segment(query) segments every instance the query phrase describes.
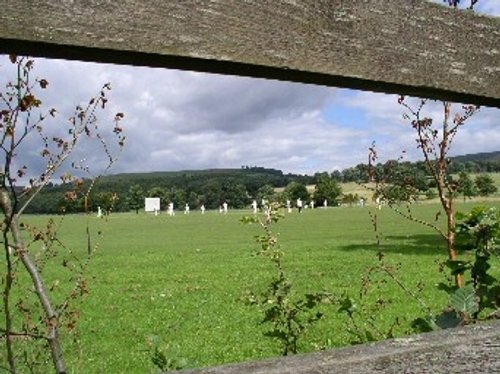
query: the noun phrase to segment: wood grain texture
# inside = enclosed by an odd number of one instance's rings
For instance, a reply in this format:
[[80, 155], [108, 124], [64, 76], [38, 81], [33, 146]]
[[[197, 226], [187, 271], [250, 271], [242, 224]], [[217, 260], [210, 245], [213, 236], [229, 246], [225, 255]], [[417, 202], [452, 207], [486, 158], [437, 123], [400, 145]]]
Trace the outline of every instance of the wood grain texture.
[[500, 372], [500, 321], [459, 328], [443, 330], [401, 338], [301, 355], [208, 368], [178, 372], [180, 374], [323, 374], [371, 374], [375, 373], [384, 374], [396, 374], [403, 373], [412, 374], [431, 373], [435, 374], [464, 373], [487, 374]]
[[92, 61], [151, 66], [260, 77], [421, 96], [500, 107], [500, 19], [444, 7], [421, 0], [244, 0], [180, 1], [144, 0], [0, 0], [0, 52]]

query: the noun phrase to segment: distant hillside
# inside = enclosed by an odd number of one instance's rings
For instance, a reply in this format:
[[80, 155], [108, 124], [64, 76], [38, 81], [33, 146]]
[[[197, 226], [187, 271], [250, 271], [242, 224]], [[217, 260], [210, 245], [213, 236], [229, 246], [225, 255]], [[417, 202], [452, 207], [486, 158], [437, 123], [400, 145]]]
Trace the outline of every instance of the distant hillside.
[[[67, 196], [73, 196], [69, 192], [72, 185], [55, 185], [47, 186], [30, 204], [25, 213], [58, 213], [63, 205], [66, 212], [81, 212], [85, 203], [95, 211], [98, 206], [105, 207], [113, 196], [113, 211], [130, 211], [132, 191], [139, 191], [142, 202], [144, 197], [162, 197], [162, 206], [166, 206], [166, 202], [173, 201], [177, 207], [182, 206], [187, 203], [193, 207], [204, 205], [208, 209], [217, 208], [224, 201], [236, 208], [247, 206], [251, 199], [266, 195], [270, 189], [282, 189], [291, 182], [298, 182], [305, 185], [315, 184], [317, 177], [321, 175], [319, 172], [312, 176], [295, 174], [285, 174], [280, 170], [270, 168], [245, 166], [237, 169], [216, 169], [114, 174], [102, 177], [95, 185], [86, 200], [82, 198], [67, 201]], [[462, 171], [470, 173], [500, 173], [500, 151], [454, 157], [448, 168], [449, 174], [457, 174]], [[348, 169], [331, 171], [331, 175], [336, 181], [345, 183], [354, 182], [368, 183], [368, 164], [359, 164]], [[405, 162], [400, 165], [405, 173], [415, 178], [420, 175], [423, 184], [427, 185], [426, 179], [427, 167], [423, 161], [413, 163]], [[385, 166], [381, 164], [376, 166], [383, 172]], [[89, 187], [90, 181], [84, 183]]]
[[497, 151], [493, 152], [489, 152], [470, 154], [452, 157], [452, 161], [458, 163], [480, 161], [499, 161], [500, 159], [500, 151]]
[[257, 189], [267, 184], [277, 187], [283, 187], [291, 181], [297, 181], [307, 184], [313, 178], [305, 175], [289, 174], [284, 174], [281, 170], [259, 167], [243, 167], [238, 169], [216, 169], [192, 170], [139, 173], [127, 173], [105, 176], [100, 179], [99, 184], [99, 188], [105, 190], [113, 189], [114, 190], [128, 190], [131, 185], [139, 185], [146, 190], [156, 186], [162, 186], [163, 188], [178, 187], [186, 189], [195, 189], [208, 181], [229, 182], [245, 185], [250, 194], [255, 193]]
[[[99, 206], [105, 206], [111, 194], [119, 198], [114, 203], [114, 211], [126, 211], [130, 209], [128, 202], [132, 187], [140, 190], [143, 197], [162, 197], [164, 207], [166, 201], [173, 201], [177, 207], [182, 206], [187, 202], [194, 207], [204, 204], [209, 209], [217, 208], [223, 201], [230, 203], [231, 207], [239, 208], [248, 205], [248, 199], [259, 195], [259, 189], [267, 186], [272, 188], [285, 186], [293, 180], [305, 184], [309, 184], [314, 180], [312, 176], [293, 174], [285, 174], [280, 170], [245, 166], [239, 169], [217, 169], [159, 172], [115, 174], [101, 177], [94, 187], [87, 201], [94, 211]], [[82, 210], [83, 202], [78, 200], [70, 204], [64, 200], [65, 193], [71, 189], [71, 185], [55, 185], [46, 188], [32, 201], [26, 212], [31, 213], [57, 213], [63, 205], [67, 212], [78, 212]]]
[[99, 183], [101, 184], [125, 182], [128, 184], [133, 183], [137, 183], [139, 184], [160, 181], [176, 181], [188, 179], [199, 178], [243, 177], [252, 176], [268, 176], [274, 179], [280, 179], [284, 177], [282, 171], [274, 169], [268, 169], [261, 167], [247, 167], [249, 168], [233, 169], [214, 169], [194, 170], [168, 171], [137, 173], [125, 173], [103, 176]]

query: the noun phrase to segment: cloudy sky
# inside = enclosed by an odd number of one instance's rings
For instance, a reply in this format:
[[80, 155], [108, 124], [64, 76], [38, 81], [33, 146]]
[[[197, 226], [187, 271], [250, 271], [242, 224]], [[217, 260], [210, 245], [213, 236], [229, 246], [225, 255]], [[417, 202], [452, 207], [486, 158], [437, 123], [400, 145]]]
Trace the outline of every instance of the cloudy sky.
[[[390, 95], [268, 80], [169, 70], [53, 60], [36, 59], [35, 75], [49, 80], [49, 87], [43, 94], [42, 99], [47, 108], [57, 107], [59, 114], [54, 123], [64, 123], [77, 103], [83, 103], [96, 93], [105, 82], [112, 82], [109, 111], [100, 117], [101, 128], [112, 128], [111, 117], [117, 112], [125, 112], [123, 124], [127, 138], [127, 144], [119, 160], [112, 168], [111, 173], [218, 168], [238, 168], [246, 164], [280, 169], [286, 172], [309, 174], [346, 168], [367, 160], [367, 148], [375, 141], [382, 161], [399, 156], [404, 149], [408, 160], [418, 159], [413, 132], [409, 123], [402, 118], [404, 110], [398, 103], [396, 95]], [[478, 114], [471, 118], [456, 139], [452, 153], [456, 155], [500, 150], [500, 109], [482, 108]], [[32, 139], [22, 153], [23, 162], [33, 170], [41, 166], [35, 161], [39, 152]], [[480, 0], [477, 10], [491, 15], [500, 16], [500, 0]], [[101, 165], [102, 155], [90, 150], [91, 144], [83, 144], [77, 158], [85, 158], [90, 164]], [[6, 56], [0, 56], [1, 82], [14, 72]], [[439, 102], [428, 104], [428, 113], [438, 121], [442, 112]]]

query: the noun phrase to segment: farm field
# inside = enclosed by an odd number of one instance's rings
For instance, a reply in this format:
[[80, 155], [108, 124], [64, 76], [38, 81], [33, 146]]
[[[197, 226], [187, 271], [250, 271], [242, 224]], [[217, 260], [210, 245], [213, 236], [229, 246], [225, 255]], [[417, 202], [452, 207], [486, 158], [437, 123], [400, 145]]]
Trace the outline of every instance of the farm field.
[[[73, 373], [140, 373], [155, 372], [147, 342], [153, 335], [162, 341], [162, 346], [171, 357], [185, 362], [188, 367], [203, 367], [280, 355], [280, 347], [275, 341], [263, 336], [268, 326], [261, 324], [262, 316], [258, 308], [244, 304], [243, 297], [247, 291], [259, 292], [265, 289], [274, 273], [270, 260], [252, 255], [259, 246], [253, 238], [263, 230], [257, 225], [243, 225], [239, 220], [251, 211], [231, 211], [226, 216], [209, 210], [204, 216], [197, 212], [186, 215], [178, 213], [175, 217], [128, 213], [112, 214], [106, 219], [99, 219], [94, 216], [70, 215], [65, 217], [58, 238], [76, 253], [84, 254], [87, 250], [86, 229], [88, 224], [93, 245], [99, 230], [103, 233], [88, 272], [90, 293], [83, 299], [78, 329], [65, 343]], [[273, 226], [285, 254], [284, 267], [298, 295], [325, 290], [339, 297], [345, 292], [357, 298], [368, 267], [377, 263], [379, 250], [384, 251], [386, 263], [400, 264], [399, 276], [406, 285], [415, 288], [421, 280], [424, 287], [421, 296], [436, 312], [446, 303], [447, 295], [435, 286], [445, 278], [438, 271], [438, 262], [446, 259], [444, 244], [432, 229], [404, 220], [386, 206], [380, 211], [368, 206], [306, 210], [300, 214], [295, 211]], [[373, 304], [382, 297], [385, 306], [372, 315], [378, 327], [387, 330], [398, 316], [402, 325], [395, 330], [398, 335], [408, 334], [410, 320], [423, 314], [417, 302], [407, 296], [392, 282], [387, 282], [379, 292], [374, 288], [369, 297]], [[326, 316], [308, 331], [300, 343], [301, 352], [347, 345], [355, 338], [348, 331], [348, 319], [338, 311], [339, 305], [320, 306]], [[427, 203], [414, 205], [414, 216], [434, 222], [439, 205]], [[41, 225], [48, 220], [48, 216], [26, 216], [24, 222]], [[377, 214], [378, 234], [382, 242], [378, 247], [369, 211]], [[479, 203], [458, 203], [458, 210], [466, 212]], [[49, 274], [53, 281], [68, 274]], [[493, 271], [500, 272], [500, 264], [496, 261]], [[500, 207], [500, 203], [488, 201], [488, 205]]]

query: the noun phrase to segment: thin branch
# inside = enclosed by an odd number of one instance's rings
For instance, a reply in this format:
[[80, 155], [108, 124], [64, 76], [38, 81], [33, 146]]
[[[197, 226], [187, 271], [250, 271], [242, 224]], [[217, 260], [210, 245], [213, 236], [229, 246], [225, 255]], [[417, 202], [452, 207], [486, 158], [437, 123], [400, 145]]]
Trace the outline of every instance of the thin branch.
[[41, 334], [37, 334], [26, 332], [19, 332], [9, 331], [5, 329], [0, 328], [0, 340], [4, 337], [12, 336], [21, 337], [26, 337], [32, 339], [43, 339], [47, 340], [49, 338], [46, 336]]
[[26, 250], [17, 219], [17, 215], [13, 212], [9, 194], [6, 188], [2, 187], [0, 190], [0, 206], [4, 213], [4, 216], [9, 218], [6, 225], [9, 227], [16, 244], [16, 252], [31, 277], [33, 285], [40, 302], [44, 310], [47, 321], [48, 333], [47, 338], [53, 361], [58, 374], [66, 373], [66, 366], [59, 340], [58, 325], [58, 315], [54, 309], [43, 280], [32, 258]]
[[410, 289], [403, 284], [386, 266], [380, 266], [379, 269], [383, 271], [387, 274], [388, 274], [390, 278], [394, 280], [397, 285], [409, 295], [413, 298], [418, 301], [423, 308], [428, 311], [429, 315], [433, 314], [429, 306], [416, 294]]

